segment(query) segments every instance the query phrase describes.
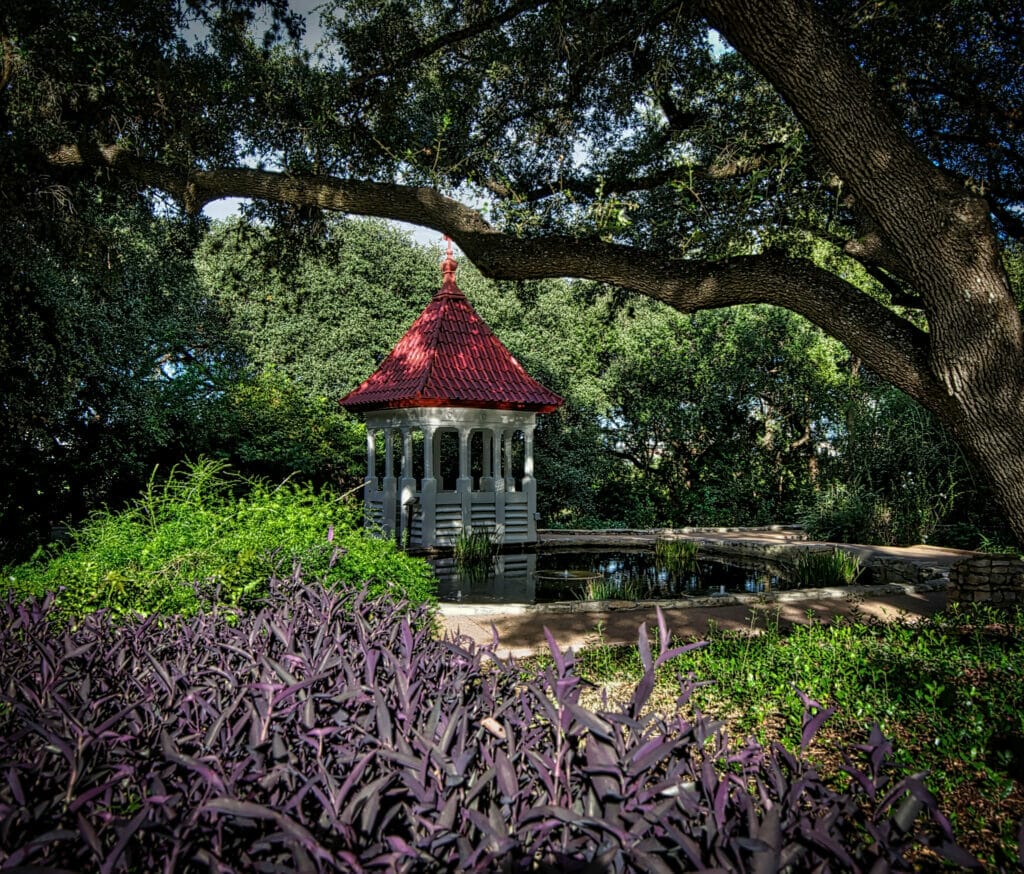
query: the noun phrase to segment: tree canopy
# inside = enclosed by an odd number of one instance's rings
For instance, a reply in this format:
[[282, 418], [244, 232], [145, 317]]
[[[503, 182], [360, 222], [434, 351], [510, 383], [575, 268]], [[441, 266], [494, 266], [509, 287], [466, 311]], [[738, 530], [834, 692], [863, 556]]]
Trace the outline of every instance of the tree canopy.
[[221, 196], [255, 197], [255, 210], [309, 228], [325, 209], [400, 219], [448, 232], [486, 276], [511, 279], [572, 276], [599, 280], [648, 295], [685, 312], [743, 303], [773, 303], [801, 314], [843, 342], [859, 360], [940, 418], [985, 476], [1019, 539], [1024, 539], [1024, 337], [1004, 255], [1020, 242], [1022, 198], [1022, 12], [1010, 2], [857, 4], [826, 0], [705, 0], [696, 4], [525, 0], [481, 3], [332, 1], [321, 6], [319, 45], [309, 50], [299, 40], [303, 26], [281, 1], [259, 5], [242, 0], [134, 0], [97, 8], [83, 0], [9, 4], [0, 17], [3, 198], [14, 208], [7, 219], [46, 232], [45, 217], [96, 188], [165, 193], [189, 214]]

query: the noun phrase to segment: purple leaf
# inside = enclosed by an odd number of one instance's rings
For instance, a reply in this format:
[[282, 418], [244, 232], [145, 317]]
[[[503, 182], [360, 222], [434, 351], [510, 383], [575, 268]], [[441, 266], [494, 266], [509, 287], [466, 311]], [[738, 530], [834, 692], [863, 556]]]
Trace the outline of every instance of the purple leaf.
[[835, 712], [835, 707], [820, 709], [814, 716], [810, 716], [806, 710], [803, 717], [803, 726], [801, 738], [801, 747], [805, 749], [808, 747], [822, 726]]
[[653, 671], [653, 663], [646, 621], [639, 626], [638, 637], [638, 646], [641, 664], [645, 672], [649, 672]]

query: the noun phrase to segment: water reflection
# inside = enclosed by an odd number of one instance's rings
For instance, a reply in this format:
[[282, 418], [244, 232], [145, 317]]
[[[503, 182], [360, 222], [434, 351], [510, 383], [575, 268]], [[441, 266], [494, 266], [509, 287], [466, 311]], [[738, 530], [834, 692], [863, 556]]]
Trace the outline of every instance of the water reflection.
[[646, 551], [590, 551], [582, 552], [521, 553], [499, 555], [491, 572], [460, 573], [451, 557], [438, 558], [432, 562], [439, 580], [439, 597], [442, 601], [472, 603], [543, 603], [555, 601], [615, 598], [648, 599], [713, 596], [717, 594], [770, 592], [793, 587], [772, 566], [746, 566], [703, 558], [699, 559], [697, 572], [674, 574], [657, 565], [653, 553]]

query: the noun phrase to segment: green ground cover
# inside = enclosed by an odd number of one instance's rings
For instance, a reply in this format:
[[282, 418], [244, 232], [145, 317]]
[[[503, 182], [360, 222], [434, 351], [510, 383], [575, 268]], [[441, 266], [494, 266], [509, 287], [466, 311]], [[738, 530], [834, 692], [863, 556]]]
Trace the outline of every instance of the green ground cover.
[[[895, 764], [904, 773], [927, 772], [926, 783], [950, 814], [959, 840], [994, 869], [1016, 865], [1018, 832], [1024, 809], [1024, 617], [977, 609], [948, 611], [925, 621], [884, 623], [861, 616], [827, 625], [816, 622], [782, 628], [776, 611], [764, 610], [752, 615], [750, 628], [742, 633], [709, 628], [708, 645], [661, 669], [654, 707], [670, 712], [674, 707], [679, 667], [710, 683], [697, 690], [691, 704], [723, 720], [734, 739], [754, 734], [763, 744], [778, 740], [790, 746], [799, 743], [803, 708], [795, 690], [802, 690], [825, 707], [835, 708], [813, 752], [822, 762], [824, 772], [838, 773], [843, 761], [837, 749], [866, 739], [874, 721], [894, 743]], [[637, 648], [597, 645], [578, 654], [579, 670], [601, 692], [614, 697], [617, 687], [635, 683], [641, 672]]]

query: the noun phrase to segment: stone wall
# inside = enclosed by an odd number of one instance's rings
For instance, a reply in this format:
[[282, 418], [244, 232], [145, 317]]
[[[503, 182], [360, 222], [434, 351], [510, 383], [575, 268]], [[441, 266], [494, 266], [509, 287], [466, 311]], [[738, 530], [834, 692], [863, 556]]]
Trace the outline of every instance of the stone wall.
[[953, 566], [950, 576], [950, 602], [984, 602], [1007, 605], [1024, 604], [1024, 561], [1012, 554], [994, 554], [974, 557], [959, 561]]

